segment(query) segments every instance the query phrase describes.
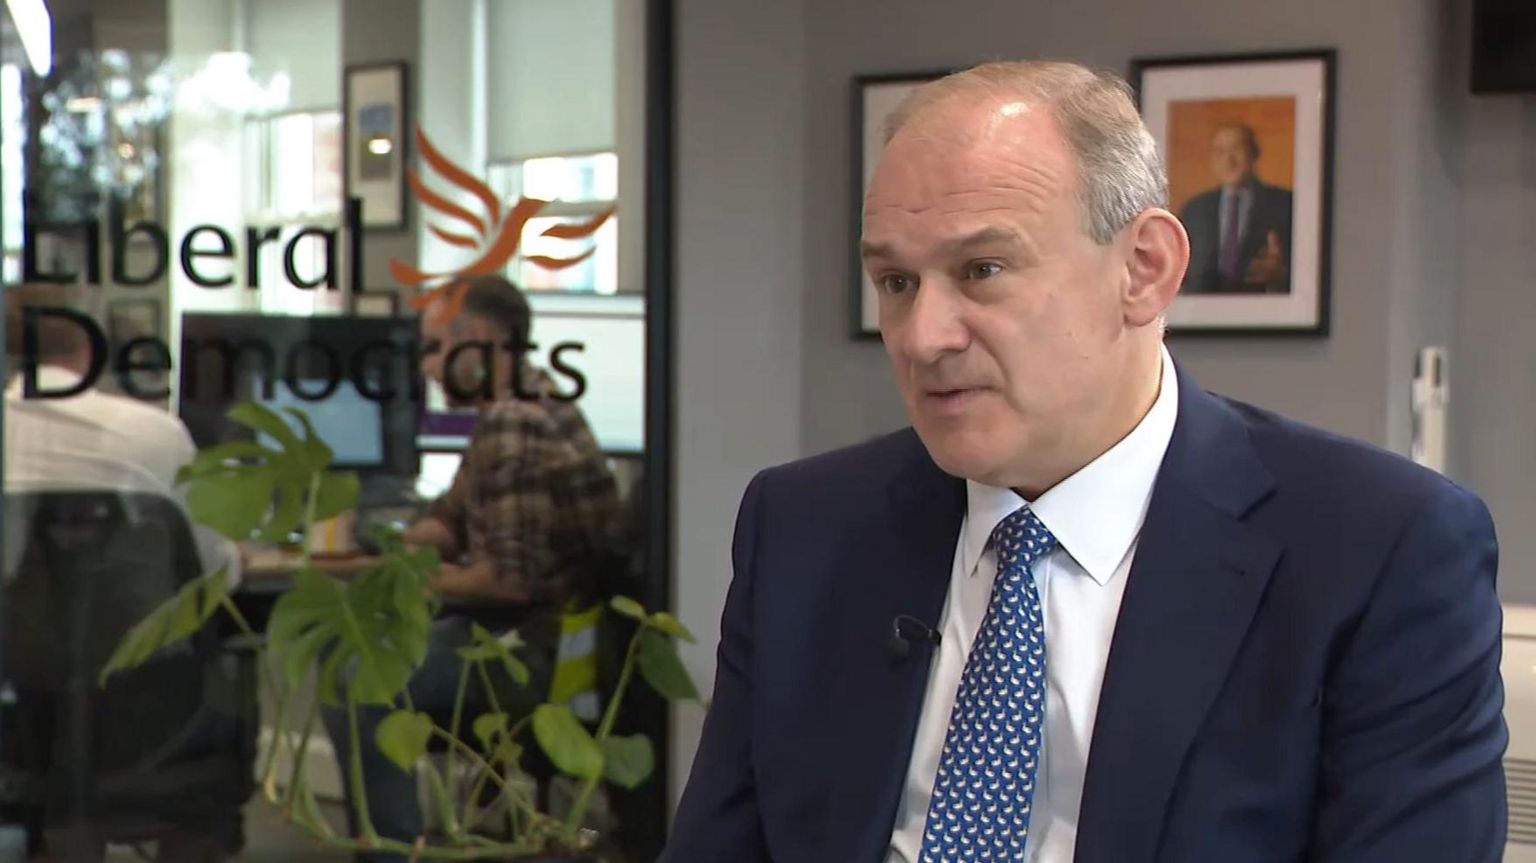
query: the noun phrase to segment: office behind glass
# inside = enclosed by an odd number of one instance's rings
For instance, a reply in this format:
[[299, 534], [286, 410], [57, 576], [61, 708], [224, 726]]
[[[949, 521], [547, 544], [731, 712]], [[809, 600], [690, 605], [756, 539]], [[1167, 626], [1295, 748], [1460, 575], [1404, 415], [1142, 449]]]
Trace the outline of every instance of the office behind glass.
[[228, 441], [256, 439], [251, 431], [227, 419], [230, 408], [247, 400], [262, 404], [297, 422], [284, 409], [302, 410], [335, 454], [335, 467], [359, 471], [366, 485], [406, 486], [420, 473], [416, 437], [424, 394], [417, 370], [415, 322], [404, 318], [345, 316], [311, 317], [191, 312], [183, 317], [179, 382], [179, 413], [200, 448]]

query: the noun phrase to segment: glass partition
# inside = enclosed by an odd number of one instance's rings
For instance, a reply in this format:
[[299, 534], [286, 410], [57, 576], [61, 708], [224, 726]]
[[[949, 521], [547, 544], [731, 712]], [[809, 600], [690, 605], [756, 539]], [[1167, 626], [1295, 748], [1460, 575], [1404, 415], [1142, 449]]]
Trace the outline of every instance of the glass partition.
[[344, 860], [359, 851], [390, 859], [527, 859], [555, 851], [614, 861], [653, 859], [664, 827], [665, 701], [695, 694], [673, 652], [684, 631], [663, 611], [665, 485], [660, 382], [647, 374], [658, 358], [659, 233], [656, 73], [647, 63], [659, 9], [639, 0], [32, 0], [0, 6], [0, 260], [6, 323], [0, 610], [0, 859]]

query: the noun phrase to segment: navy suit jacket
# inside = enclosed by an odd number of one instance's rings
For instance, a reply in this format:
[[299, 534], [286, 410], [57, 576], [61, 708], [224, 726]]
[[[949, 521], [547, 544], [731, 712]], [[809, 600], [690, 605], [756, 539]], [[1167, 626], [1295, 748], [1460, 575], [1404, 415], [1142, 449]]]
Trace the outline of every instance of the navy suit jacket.
[[[1181, 373], [1179, 417], [1153, 493], [1113, 636], [1086, 772], [1075, 858], [1078, 863], [1345, 861], [1352, 863], [1493, 863], [1501, 858], [1506, 828], [1500, 607], [1495, 593], [1496, 541], [1488, 512], [1476, 496], [1406, 460], [1204, 392]], [[886, 854], [927, 681], [931, 651], [923, 646], [899, 661], [887, 647], [894, 617], [905, 613], [935, 624], [941, 614], [965, 502], [964, 483], [941, 472], [909, 429], [872, 442], [764, 471], [750, 483], [740, 511], [712, 705], [664, 860], [673, 863], [880, 863]]]
[[[1180, 214], [1190, 240], [1190, 262], [1182, 290], [1186, 294], [1229, 293], [1288, 293], [1291, 287], [1290, 277], [1264, 284], [1250, 284], [1240, 280], [1232, 282], [1223, 278], [1219, 267], [1221, 215], [1220, 211], [1220, 187], [1191, 199]], [[1289, 262], [1292, 251], [1293, 196], [1291, 191], [1254, 180], [1251, 185], [1253, 199], [1239, 249], [1240, 268], [1245, 274], [1256, 257], [1267, 248], [1269, 233], [1276, 233], [1282, 253]]]

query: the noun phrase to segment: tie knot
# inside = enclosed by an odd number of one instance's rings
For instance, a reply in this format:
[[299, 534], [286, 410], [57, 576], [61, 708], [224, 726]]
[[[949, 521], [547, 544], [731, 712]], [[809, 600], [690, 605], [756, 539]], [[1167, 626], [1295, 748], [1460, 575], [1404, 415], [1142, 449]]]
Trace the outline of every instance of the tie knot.
[[1025, 505], [1007, 516], [993, 531], [991, 539], [998, 558], [999, 568], [1017, 566], [1030, 566], [1034, 561], [1048, 553], [1056, 544], [1056, 539], [1031, 510]]

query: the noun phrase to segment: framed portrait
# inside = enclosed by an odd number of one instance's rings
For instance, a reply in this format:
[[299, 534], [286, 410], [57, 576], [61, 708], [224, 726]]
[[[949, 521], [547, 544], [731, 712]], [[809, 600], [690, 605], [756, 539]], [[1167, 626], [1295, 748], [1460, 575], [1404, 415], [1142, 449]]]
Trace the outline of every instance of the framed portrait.
[[850, 223], [850, 335], [856, 339], [879, 339], [877, 295], [875, 287], [864, 271], [859, 249], [862, 226], [863, 200], [884, 142], [883, 133], [888, 117], [912, 91], [924, 84], [949, 74], [948, 69], [928, 72], [864, 75], [854, 77], [852, 92], [852, 136]]
[[383, 64], [350, 66], [345, 69], [343, 99], [343, 160], [344, 196], [361, 198], [362, 228], [367, 229], [402, 229], [406, 226], [405, 171], [407, 152], [407, 71], [404, 61]]
[[1170, 332], [1181, 334], [1250, 335], [1270, 334], [1327, 335], [1329, 324], [1329, 282], [1336, 53], [1331, 49], [1286, 53], [1141, 59], [1133, 62], [1130, 75], [1144, 119], [1164, 157], [1168, 172], [1171, 209], [1185, 225], [1191, 244], [1191, 263], [1179, 296], [1167, 315]]

